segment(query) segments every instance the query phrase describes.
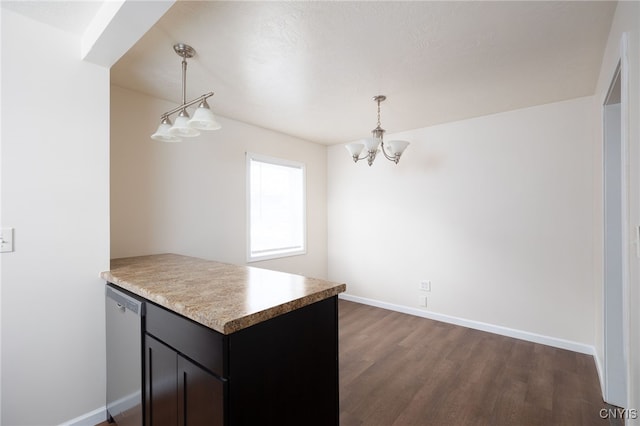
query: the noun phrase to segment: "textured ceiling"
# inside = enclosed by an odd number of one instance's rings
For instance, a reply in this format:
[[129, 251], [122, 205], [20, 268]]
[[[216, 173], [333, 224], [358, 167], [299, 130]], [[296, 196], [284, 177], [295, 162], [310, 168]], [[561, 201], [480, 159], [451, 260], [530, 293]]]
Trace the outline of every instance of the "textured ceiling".
[[[360, 2], [320, 1], [275, 2], [269, 1], [178, 1], [112, 68], [111, 83], [177, 103], [181, 97], [181, 60], [173, 51], [172, 44], [185, 41], [196, 49], [197, 55], [188, 61], [187, 94], [188, 99], [209, 91], [217, 93], [209, 102], [216, 114], [325, 144], [346, 142], [367, 136], [377, 121], [373, 95], [384, 94], [388, 99], [382, 106], [382, 125], [390, 133], [509, 110], [590, 95], [594, 92], [604, 48], [616, 3], [608, 1], [474, 1], [426, 2], [372, 1]], [[40, 8], [17, 4], [41, 20], [82, 31], [99, 3], [69, 1], [65, 2], [35, 2]], [[72, 18], [74, 9], [81, 19]]]

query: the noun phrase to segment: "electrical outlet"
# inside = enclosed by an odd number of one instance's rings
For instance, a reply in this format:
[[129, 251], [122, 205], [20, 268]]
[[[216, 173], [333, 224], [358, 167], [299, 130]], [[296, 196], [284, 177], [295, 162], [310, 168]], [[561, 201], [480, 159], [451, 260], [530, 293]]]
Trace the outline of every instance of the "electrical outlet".
[[431, 290], [431, 282], [426, 280], [422, 280], [419, 285], [419, 289], [422, 291], [430, 292]]
[[427, 296], [425, 295], [420, 295], [419, 298], [419, 306], [423, 307], [427, 307]]

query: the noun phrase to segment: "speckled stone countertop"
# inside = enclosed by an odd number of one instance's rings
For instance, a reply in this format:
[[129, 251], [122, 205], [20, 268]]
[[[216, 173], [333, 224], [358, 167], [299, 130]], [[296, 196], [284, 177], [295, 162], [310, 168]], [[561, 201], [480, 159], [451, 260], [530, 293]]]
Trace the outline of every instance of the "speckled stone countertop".
[[103, 279], [168, 309], [224, 334], [230, 334], [239, 330], [336, 295], [346, 290], [346, 285], [292, 274], [252, 267], [234, 265], [173, 254], [161, 254], [111, 260], [111, 270], [99, 274]]

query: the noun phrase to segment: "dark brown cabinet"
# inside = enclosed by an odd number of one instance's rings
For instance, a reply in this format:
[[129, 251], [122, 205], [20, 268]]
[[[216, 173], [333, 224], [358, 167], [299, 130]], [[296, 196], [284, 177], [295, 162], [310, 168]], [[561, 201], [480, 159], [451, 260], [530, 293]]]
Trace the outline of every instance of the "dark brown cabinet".
[[145, 342], [145, 426], [246, 426], [300, 426], [330, 426], [339, 424], [337, 308], [337, 297], [331, 297], [227, 335], [222, 334], [150, 302], [147, 307]]
[[178, 426], [224, 426], [224, 382], [213, 375], [182, 356], [178, 355]]
[[146, 425], [163, 426], [187, 425], [194, 426], [224, 426], [224, 385], [223, 381], [178, 353], [163, 343], [147, 335], [145, 345], [146, 385]]
[[146, 375], [145, 392], [145, 412], [147, 425], [164, 426], [174, 426], [177, 422], [177, 353], [169, 347], [147, 335], [145, 339], [145, 371]]

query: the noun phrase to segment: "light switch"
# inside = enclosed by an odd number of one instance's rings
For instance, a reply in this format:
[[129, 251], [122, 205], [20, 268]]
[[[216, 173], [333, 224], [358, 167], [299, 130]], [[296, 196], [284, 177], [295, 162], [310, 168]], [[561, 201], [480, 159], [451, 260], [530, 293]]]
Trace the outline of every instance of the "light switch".
[[0, 228], [0, 252], [14, 252], [13, 235], [13, 228]]

